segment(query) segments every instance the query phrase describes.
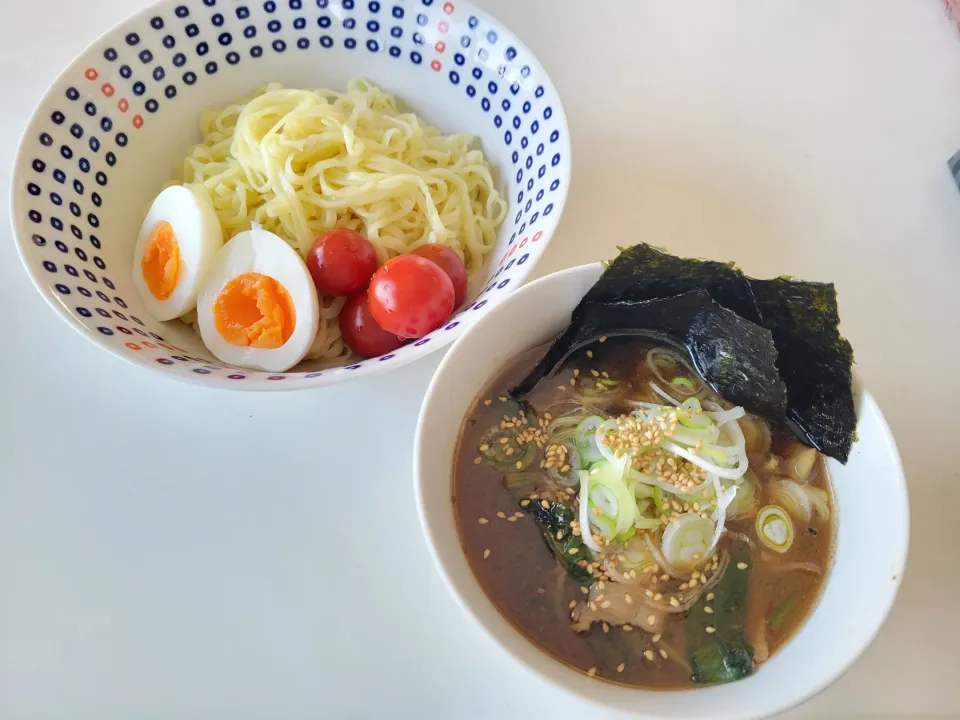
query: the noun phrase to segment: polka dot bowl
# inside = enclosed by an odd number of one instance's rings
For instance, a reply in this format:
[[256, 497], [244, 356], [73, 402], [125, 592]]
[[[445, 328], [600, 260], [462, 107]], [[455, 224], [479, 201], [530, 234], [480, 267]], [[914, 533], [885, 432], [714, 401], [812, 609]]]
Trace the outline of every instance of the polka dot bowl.
[[[264, 390], [315, 387], [398, 367], [451, 342], [522, 283], [541, 257], [560, 218], [570, 180], [570, 144], [564, 109], [551, 81], [530, 51], [498, 21], [462, 0], [179, 0], [157, 3], [94, 41], [53, 83], [26, 127], [13, 170], [11, 212], [14, 234], [24, 266], [46, 301], [69, 325], [112, 354], [166, 375], [210, 386]], [[133, 250], [139, 226], [152, 199], [173, 177], [177, 163], [199, 138], [198, 117], [203, 109], [232, 102], [271, 80], [293, 87], [345, 88], [349, 79], [361, 76], [396, 94], [408, 107], [445, 132], [478, 135], [510, 210], [483, 271], [471, 284], [467, 301], [442, 328], [388, 355], [333, 368], [302, 363], [295, 371], [273, 374], [237, 369], [215, 360], [191, 329], [179, 322], [156, 322], [145, 311], [132, 284]]]

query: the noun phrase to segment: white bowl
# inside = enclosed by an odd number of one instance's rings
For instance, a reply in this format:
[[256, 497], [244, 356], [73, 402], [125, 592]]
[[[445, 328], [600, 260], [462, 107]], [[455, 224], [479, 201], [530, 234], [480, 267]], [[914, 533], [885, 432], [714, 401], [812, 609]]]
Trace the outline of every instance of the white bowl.
[[[34, 284], [52, 308], [76, 330], [112, 354], [167, 375], [212, 386], [251, 389], [310, 388], [387, 370], [445, 346], [521, 284], [541, 257], [560, 218], [570, 181], [570, 144], [564, 109], [548, 76], [527, 47], [497, 21], [463, 0], [164, 0], [116, 26], [84, 50], [52, 84], [26, 127], [13, 168], [10, 216], [21, 259]], [[178, 322], [156, 323], [144, 310], [131, 280], [133, 250], [140, 224], [154, 196], [173, 178], [175, 167], [199, 138], [198, 121], [201, 110], [234, 102], [270, 80], [294, 87], [346, 89], [347, 80], [361, 75], [395, 94], [411, 109], [445, 132], [478, 135], [510, 208], [494, 250], [468, 292], [469, 301], [439, 330], [386, 356], [331, 369], [303, 364], [294, 372], [273, 374], [239, 370], [216, 361], [190, 329]]]
[[601, 265], [592, 263], [547, 276], [513, 294], [461, 337], [446, 355], [431, 383], [419, 419], [415, 443], [414, 470], [418, 506], [426, 539], [445, 582], [466, 613], [481, 625], [504, 650], [559, 689], [616, 710], [647, 718], [760, 718], [786, 710], [816, 694], [843, 674], [872, 641], [892, 606], [903, 573], [908, 543], [908, 505], [905, 481], [895, 442], [876, 402], [868, 392], [857, 388], [858, 438], [846, 465], [827, 460], [839, 516], [834, 561], [820, 600], [804, 626], [751, 677], [727, 685], [680, 691], [647, 691], [617, 686], [576, 672], [547, 655], [512, 628], [486, 596], [469, 567], [459, 542], [450, 498], [455, 449], [462, 421], [481, 390], [520, 353], [552, 339], [568, 322], [572, 309], [601, 273]]

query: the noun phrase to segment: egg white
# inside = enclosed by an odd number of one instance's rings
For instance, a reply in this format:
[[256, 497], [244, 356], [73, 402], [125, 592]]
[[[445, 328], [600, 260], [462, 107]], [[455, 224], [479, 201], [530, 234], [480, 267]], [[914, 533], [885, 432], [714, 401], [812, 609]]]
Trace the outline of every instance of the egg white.
[[[314, 283], [302, 258], [293, 248], [276, 235], [256, 227], [234, 237], [217, 252], [210, 270], [201, 286], [197, 304], [198, 322], [202, 339], [207, 348], [221, 361], [235, 366], [272, 372], [284, 372], [302, 360], [314, 343], [319, 325], [319, 302]], [[230, 280], [247, 273], [258, 273], [272, 278], [285, 288], [295, 306], [296, 320], [293, 332], [282, 346], [272, 349], [238, 346], [230, 344], [217, 331], [214, 318], [214, 305], [221, 291]]]
[[[185, 186], [171, 186], [160, 193], [154, 201], [140, 229], [134, 254], [133, 273], [133, 282], [148, 312], [157, 320], [164, 321], [176, 318], [195, 308], [200, 284], [211, 266], [216, 252], [223, 245], [221, 225], [213, 207], [207, 199], [195, 193]], [[173, 293], [166, 300], [158, 300], [151, 292], [142, 274], [141, 263], [146, 243], [150, 239], [157, 224], [164, 220], [171, 225], [178, 244], [180, 256], [180, 271]]]

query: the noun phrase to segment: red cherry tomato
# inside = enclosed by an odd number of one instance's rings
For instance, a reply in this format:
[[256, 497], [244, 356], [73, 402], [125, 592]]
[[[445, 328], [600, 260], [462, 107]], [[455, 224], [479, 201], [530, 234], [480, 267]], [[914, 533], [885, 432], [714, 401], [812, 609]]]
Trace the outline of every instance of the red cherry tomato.
[[467, 273], [464, 263], [452, 249], [440, 244], [429, 244], [416, 248], [411, 254], [420, 256], [438, 265], [449, 277], [453, 285], [455, 293], [454, 307], [459, 307], [466, 295], [467, 287]]
[[402, 255], [389, 260], [374, 273], [368, 291], [369, 306], [374, 318], [383, 329], [404, 338], [417, 338], [427, 334], [441, 325], [448, 319], [454, 307], [455, 292], [451, 280], [439, 266], [421, 257], [413, 255]]
[[307, 254], [306, 263], [319, 293], [323, 295], [336, 296], [349, 296], [363, 291], [377, 267], [376, 253], [370, 242], [360, 233], [347, 229], [334, 229], [318, 237]]
[[368, 357], [376, 357], [393, 351], [404, 345], [404, 340], [384, 330], [376, 321], [370, 311], [366, 292], [350, 296], [339, 315], [339, 325], [344, 341], [351, 350], [360, 355]]

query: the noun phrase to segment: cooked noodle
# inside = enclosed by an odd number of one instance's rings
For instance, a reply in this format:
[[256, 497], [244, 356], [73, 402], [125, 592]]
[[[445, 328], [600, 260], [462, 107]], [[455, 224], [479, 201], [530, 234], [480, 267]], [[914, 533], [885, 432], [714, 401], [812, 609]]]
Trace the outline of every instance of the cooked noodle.
[[[317, 236], [334, 227], [350, 228], [365, 234], [376, 250], [379, 263], [428, 243], [440, 243], [453, 249], [464, 261], [469, 274], [479, 269], [496, 242], [496, 229], [506, 215], [507, 205], [495, 188], [488, 163], [470, 135], [445, 135], [412, 113], [399, 112], [395, 98], [360, 78], [350, 82], [346, 91], [287, 89], [272, 83], [248, 101], [201, 114], [202, 142], [193, 147], [183, 162], [182, 182], [196, 184], [212, 200], [227, 240], [257, 223], [280, 236], [305, 256]], [[321, 325], [309, 358], [338, 359], [349, 352], [341, 339], [337, 319], [343, 301], [321, 297]], [[193, 313], [183, 319], [193, 323]]]

